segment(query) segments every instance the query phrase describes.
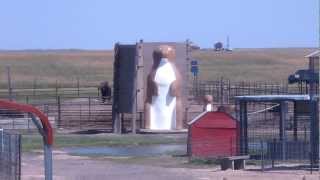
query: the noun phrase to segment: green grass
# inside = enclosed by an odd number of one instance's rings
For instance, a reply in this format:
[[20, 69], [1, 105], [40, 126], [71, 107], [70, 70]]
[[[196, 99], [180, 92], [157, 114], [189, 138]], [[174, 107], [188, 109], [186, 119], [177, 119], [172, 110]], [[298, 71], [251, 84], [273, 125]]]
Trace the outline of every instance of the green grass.
[[[166, 144], [186, 144], [186, 138], [181, 136], [177, 137], [176, 136], [156, 135], [117, 135], [113, 134], [93, 135], [56, 134], [55, 137], [54, 148], [73, 147], [96, 146], [134, 146], [143, 145]], [[22, 135], [22, 150], [26, 152], [41, 149], [42, 147], [42, 137], [33, 133], [32, 135]]]

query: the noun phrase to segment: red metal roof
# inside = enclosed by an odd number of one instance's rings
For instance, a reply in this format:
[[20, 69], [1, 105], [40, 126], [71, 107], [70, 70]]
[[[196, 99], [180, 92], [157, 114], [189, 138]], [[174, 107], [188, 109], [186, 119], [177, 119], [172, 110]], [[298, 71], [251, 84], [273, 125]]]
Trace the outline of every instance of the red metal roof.
[[188, 124], [191, 125], [195, 125], [196, 127], [205, 128], [228, 128], [233, 129], [237, 128], [237, 122], [231, 116], [224, 112], [205, 112], [201, 114]]

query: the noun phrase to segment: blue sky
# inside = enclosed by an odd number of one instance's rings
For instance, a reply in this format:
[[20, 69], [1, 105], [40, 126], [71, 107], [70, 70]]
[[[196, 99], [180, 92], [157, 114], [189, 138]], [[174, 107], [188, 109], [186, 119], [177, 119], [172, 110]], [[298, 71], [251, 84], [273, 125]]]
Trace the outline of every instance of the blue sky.
[[57, 49], [70, 48], [93, 49], [111, 49], [115, 42], [133, 43], [142, 38], [146, 41], [183, 41], [188, 38], [203, 47], [211, 47], [215, 41], [225, 41], [226, 37], [230, 35], [231, 47], [236, 48], [283, 47], [314, 47], [318, 45], [318, 23], [319, 9], [318, 0], [187, 0], [102, 0], [0, 0], [0, 49]]

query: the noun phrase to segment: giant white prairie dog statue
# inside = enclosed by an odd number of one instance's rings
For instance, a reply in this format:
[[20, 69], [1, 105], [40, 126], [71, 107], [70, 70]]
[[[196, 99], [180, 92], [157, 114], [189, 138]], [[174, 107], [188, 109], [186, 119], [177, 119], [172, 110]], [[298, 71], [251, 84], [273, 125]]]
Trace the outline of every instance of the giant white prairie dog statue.
[[147, 129], [158, 130], [164, 130], [181, 129], [183, 128], [182, 115], [181, 92], [181, 76], [174, 63], [175, 59], [175, 51], [173, 47], [166, 45], [161, 45], [154, 50], [153, 55], [153, 65], [151, 70], [147, 78], [147, 91], [145, 105], [145, 125]]

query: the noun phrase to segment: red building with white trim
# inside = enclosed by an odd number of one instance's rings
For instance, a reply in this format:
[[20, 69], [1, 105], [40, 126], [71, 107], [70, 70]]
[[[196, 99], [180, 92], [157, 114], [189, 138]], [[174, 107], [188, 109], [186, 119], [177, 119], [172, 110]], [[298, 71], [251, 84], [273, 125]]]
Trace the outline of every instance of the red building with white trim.
[[233, 156], [238, 154], [238, 129], [237, 121], [233, 117], [228, 114], [224, 112], [203, 112], [195, 118], [195, 119], [188, 123], [189, 127], [188, 142], [188, 155], [192, 157], [205, 158], [223, 157], [228, 156]]

